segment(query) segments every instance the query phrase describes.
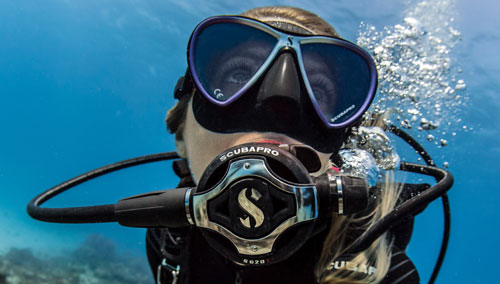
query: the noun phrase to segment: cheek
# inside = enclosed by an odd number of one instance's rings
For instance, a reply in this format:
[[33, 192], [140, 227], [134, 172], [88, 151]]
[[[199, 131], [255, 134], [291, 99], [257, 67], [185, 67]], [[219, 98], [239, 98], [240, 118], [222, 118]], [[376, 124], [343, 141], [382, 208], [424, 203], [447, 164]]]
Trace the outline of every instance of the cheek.
[[220, 134], [209, 131], [203, 128], [196, 120], [192, 111], [191, 101], [187, 112], [183, 137], [186, 151], [186, 155], [190, 165], [191, 171], [197, 184], [206, 168], [215, 157], [222, 152], [233, 145], [234, 139], [234, 134]]
[[332, 153], [327, 153], [317, 152], [319, 158], [322, 166], [320, 170], [314, 173], [311, 173], [312, 176], [318, 176], [326, 172], [333, 164], [330, 160], [330, 155], [331, 157]]

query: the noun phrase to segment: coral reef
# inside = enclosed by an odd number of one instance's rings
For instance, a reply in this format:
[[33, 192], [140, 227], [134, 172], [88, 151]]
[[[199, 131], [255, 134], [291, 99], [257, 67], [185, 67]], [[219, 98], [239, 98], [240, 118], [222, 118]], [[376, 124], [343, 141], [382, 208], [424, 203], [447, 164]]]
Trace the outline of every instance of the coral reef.
[[31, 249], [23, 248], [12, 248], [0, 257], [0, 284], [68, 284], [96, 284], [100, 283], [113, 284], [150, 284], [154, 282], [146, 262], [140, 257], [117, 253], [114, 242], [99, 235], [92, 234], [77, 248], [63, 255], [41, 257], [34, 254]]

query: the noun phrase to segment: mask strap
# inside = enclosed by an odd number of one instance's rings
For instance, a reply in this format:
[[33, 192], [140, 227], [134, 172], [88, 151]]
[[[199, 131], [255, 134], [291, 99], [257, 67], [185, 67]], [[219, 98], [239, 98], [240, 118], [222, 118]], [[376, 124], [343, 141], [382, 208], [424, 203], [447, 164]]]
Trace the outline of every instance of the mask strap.
[[191, 78], [189, 68], [186, 72], [184, 76], [179, 77], [174, 89], [174, 98], [180, 100], [185, 94], [192, 93], [193, 87], [192, 79]]

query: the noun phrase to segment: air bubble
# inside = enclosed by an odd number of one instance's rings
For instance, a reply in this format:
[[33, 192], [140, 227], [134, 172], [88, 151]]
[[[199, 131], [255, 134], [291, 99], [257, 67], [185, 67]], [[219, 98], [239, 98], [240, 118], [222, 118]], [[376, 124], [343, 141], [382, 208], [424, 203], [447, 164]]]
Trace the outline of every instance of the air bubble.
[[422, 118], [420, 124], [421, 127], [426, 130], [433, 130], [437, 128], [438, 126], [437, 124], [433, 122], [426, 119], [427, 118]]
[[377, 46], [373, 51], [375, 55], [382, 53], [383, 53], [384, 49], [382, 46]]
[[408, 109], [408, 113], [411, 114], [416, 115], [420, 113], [418, 109], [412, 108], [413, 109]]
[[403, 21], [407, 24], [412, 27], [416, 27], [420, 26], [420, 22], [416, 19], [411, 17], [405, 17]]
[[456, 85], [455, 86], [455, 90], [462, 90], [466, 89], [466, 85], [464, 81], [462, 80], [458, 80]]
[[[458, 66], [453, 49], [460, 40], [460, 32], [455, 26], [453, 16], [456, 11], [452, 1], [447, 0], [421, 1], [416, 4], [411, 4], [403, 18], [402, 22], [393, 26], [387, 26], [380, 32], [373, 25], [362, 24], [357, 42], [374, 53], [379, 77], [379, 87], [378, 100], [372, 104], [370, 111], [379, 115], [384, 116], [393, 124], [409, 129], [417, 129], [409, 135], [419, 136], [417, 131], [431, 131], [439, 128], [439, 133], [451, 133], [461, 128], [464, 123], [458, 120], [468, 99], [468, 95], [465, 91], [467, 83], [462, 79], [458, 79], [459, 75], [463, 70]], [[432, 140], [439, 147], [443, 146], [440, 137]], [[429, 132], [421, 137], [427, 138]]]
[[400, 124], [403, 128], [410, 129], [412, 126], [409, 120], [407, 119], [406, 119], [402, 121], [401, 120]]

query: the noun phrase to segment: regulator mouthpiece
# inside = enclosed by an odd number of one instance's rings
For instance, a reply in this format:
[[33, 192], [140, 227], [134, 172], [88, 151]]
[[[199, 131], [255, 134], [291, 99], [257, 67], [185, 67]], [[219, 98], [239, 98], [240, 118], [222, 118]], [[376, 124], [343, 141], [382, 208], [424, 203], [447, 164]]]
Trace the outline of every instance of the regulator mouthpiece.
[[[327, 174], [313, 181], [309, 171], [317, 170], [314, 160], [319, 160], [314, 151], [308, 153], [317, 157], [303, 154], [308, 151], [294, 146], [254, 143], [235, 146], [218, 155], [207, 168], [202, 177], [190, 200], [193, 224], [201, 229], [209, 244], [220, 253], [239, 265], [268, 265], [284, 260], [301, 248], [310, 237], [321, 210], [330, 217], [332, 210], [341, 214], [352, 214], [367, 207], [368, 199], [368, 187], [365, 179]], [[307, 156], [307, 167], [300, 161]]]

